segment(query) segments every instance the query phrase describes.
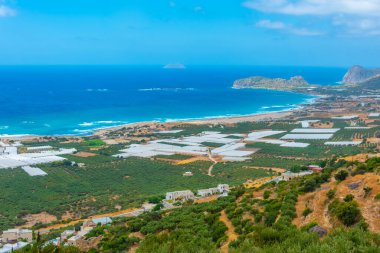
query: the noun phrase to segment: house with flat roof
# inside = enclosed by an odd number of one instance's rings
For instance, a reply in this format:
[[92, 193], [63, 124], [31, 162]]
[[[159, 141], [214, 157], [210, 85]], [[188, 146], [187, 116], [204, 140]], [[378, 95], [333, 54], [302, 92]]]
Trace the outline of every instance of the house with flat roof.
[[202, 196], [200, 197], [204, 197], [214, 195], [219, 193], [219, 189], [217, 188], [209, 188], [207, 189], [202, 189], [198, 190], [197, 195]]
[[60, 234], [60, 241], [63, 242], [69, 238], [71, 236], [75, 234], [75, 231], [73, 230], [66, 230]]
[[166, 193], [166, 200], [179, 201], [184, 201], [195, 198], [194, 197], [194, 193], [192, 191], [188, 190], [183, 190], [185, 191], [180, 191], [170, 192]]
[[218, 194], [224, 194], [224, 195], [228, 194], [229, 190], [229, 185], [227, 184], [219, 184], [218, 186], [214, 188], [202, 189], [198, 190], [197, 195], [204, 197], [213, 195]]
[[24, 229], [10, 229], [2, 232], [2, 241], [5, 242], [15, 242], [21, 240], [25, 240], [28, 242], [32, 242], [33, 238], [33, 232], [32, 230]]
[[2, 246], [4, 247], [0, 248], [0, 253], [11, 253], [15, 250], [20, 249], [26, 246], [27, 245], [29, 244], [25, 242], [16, 242], [18, 243], [10, 244], [6, 244]]

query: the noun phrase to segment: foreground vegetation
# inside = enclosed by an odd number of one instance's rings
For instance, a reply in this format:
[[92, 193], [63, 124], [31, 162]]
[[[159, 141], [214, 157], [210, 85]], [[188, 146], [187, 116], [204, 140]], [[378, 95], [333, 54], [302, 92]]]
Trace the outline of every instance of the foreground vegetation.
[[[313, 222], [301, 227], [294, 226], [293, 221], [297, 216], [295, 207], [299, 196], [316, 191], [322, 184], [336, 180], [336, 184], [342, 183], [350, 175], [378, 172], [380, 168], [380, 158], [371, 158], [364, 164], [333, 160], [324, 162], [325, 168], [323, 172], [281, 183], [265, 185], [258, 189], [247, 189], [240, 187], [234, 188], [228, 197], [221, 198], [213, 202], [197, 204], [190, 201], [184, 203], [181, 208], [169, 210], [146, 213], [137, 217], [116, 219], [112, 225], [97, 226], [87, 237], [102, 237], [100, 244], [89, 251], [93, 253], [100, 252], [124, 252], [133, 247], [139, 252], [219, 252], [225, 245], [232, 233], [236, 234], [237, 238], [229, 244], [229, 252], [237, 253], [244, 252], [278, 252], [282, 253], [299, 252], [315, 253], [348, 252], [380, 252], [380, 235], [370, 232], [358, 206], [353, 196], [347, 195], [343, 201], [336, 197], [336, 193], [333, 189], [327, 193], [329, 204], [329, 212], [331, 216], [336, 218], [335, 228], [326, 235], [327, 231], [321, 234], [313, 232], [317, 224]], [[228, 228], [221, 216], [222, 212], [226, 212], [228, 220], [233, 224], [233, 231]], [[39, 246], [35, 243], [34, 247], [27, 248], [17, 252], [37, 252]], [[63, 248], [54, 252], [80, 252], [72, 249]], [[308, 216], [314, 210], [307, 210], [303, 215]], [[378, 193], [374, 196], [374, 201], [380, 198]], [[371, 189], [364, 189], [364, 192], [371, 192]]]

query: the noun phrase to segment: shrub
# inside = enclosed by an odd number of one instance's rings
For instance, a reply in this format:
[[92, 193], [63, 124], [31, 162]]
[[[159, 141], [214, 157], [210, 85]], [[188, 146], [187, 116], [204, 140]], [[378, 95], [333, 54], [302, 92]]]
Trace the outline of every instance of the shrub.
[[331, 189], [327, 192], [327, 196], [330, 200], [334, 198], [336, 191], [336, 189]]
[[317, 186], [317, 183], [315, 179], [309, 179], [305, 181], [304, 184], [304, 191], [306, 192], [310, 192], [314, 191]]
[[257, 213], [254, 217], [256, 223], [260, 223], [262, 221], [263, 215], [261, 213]]
[[367, 197], [370, 193], [372, 190], [372, 188], [367, 186], [363, 188], [363, 189], [365, 193], [364, 197]]
[[308, 207], [303, 211], [303, 216], [306, 217], [314, 211]]
[[344, 201], [347, 202], [351, 202], [354, 198], [355, 197], [351, 194], [349, 194], [345, 196]]
[[264, 190], [263, 197], [264, 199], [268, 199], [270, 197], [271, 193], [271, 191], [267, 190], [265, 192]]
[[347, 171], [346, 170], [342, 170], [340, 171], [334, 176], [337, 181], [344, 181], [348, 176], [349, 175]]
[[360, 221], [361, 217], [361, 213], [356, 202], [355, 201], [347, 202], [340, 202], [339, 200], [335, 199], [328, 207], [330, 212], [340, 220], [343, 224], [347, 226], [351, 226], [355, 224]]

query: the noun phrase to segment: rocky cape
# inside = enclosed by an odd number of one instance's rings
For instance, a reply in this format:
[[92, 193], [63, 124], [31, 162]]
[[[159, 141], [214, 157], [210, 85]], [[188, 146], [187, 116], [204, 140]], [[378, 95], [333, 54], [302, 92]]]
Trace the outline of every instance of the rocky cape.
[[376, 84], [376, 83], [380, 84], [380, 68], [374, 69], [367, 69], [361, 66], [357, 65], [356, 65], [352, 67], [351, 67], [345, 75], [342, 81], [343, 84], [348, 85], [357, 85]]
[[299, 89], [306, 89], [311, 88], [310, 84], [301, 76], [295, 76], [289, 79], [277, 78], [270, 78], [259, 76], [254, 76], [252, 77], [236, 80], [233, 85], [234, 88], [258, 88], [267, 89], [291, 91]]

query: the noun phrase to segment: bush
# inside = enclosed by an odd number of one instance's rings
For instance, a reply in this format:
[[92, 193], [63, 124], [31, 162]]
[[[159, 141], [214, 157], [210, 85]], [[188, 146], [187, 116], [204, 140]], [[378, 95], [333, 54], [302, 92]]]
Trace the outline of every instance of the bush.
[[339, 200], [335, 199], [328, 207], [330, 212], [340, 220], [343, 224], [347, 226], [351, 226], [355, 224], [360, 221], [361, 217], [361, 212], [356, 202], [355, 201], [347, 202], [340, 202]]
[[264, 199], [268, 199], [270, 197], [271, 193], [271, 191], [267, 190], [265, 192], [264, 190], [263, 197]]
[[330, 200], [333, 199], [335, 197], [336, 189], [331, 189], [327, 192], [327, 196]]
[[303, 211], [303, 216], [306, 217], [314, 211], [308, 207]]
[[311, 192], [315, 190], [318, 185], [317, 184], [316, 180], [314, 179], [309, 179], [305, 181], [304, 184], [304, 191], [307, 192]]
[[345, 202], [351, 202], [354, 198], [355, 197], [351, 194], [350, 194], [346, 195], [346, 197], [344, 199]]
[[364, 197], [367, 197], [370, 193], [372, 190], [372, 188], [367, 186], [363, 188], [363, 189], [365, 193]]
[[349, 173], [345, 170], [342, 170], [340, 171], [334, 176], [337, 181], [343, 181], [348, 177]]

